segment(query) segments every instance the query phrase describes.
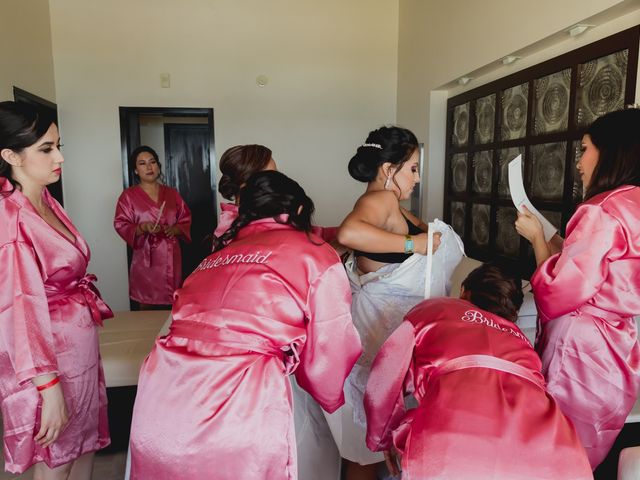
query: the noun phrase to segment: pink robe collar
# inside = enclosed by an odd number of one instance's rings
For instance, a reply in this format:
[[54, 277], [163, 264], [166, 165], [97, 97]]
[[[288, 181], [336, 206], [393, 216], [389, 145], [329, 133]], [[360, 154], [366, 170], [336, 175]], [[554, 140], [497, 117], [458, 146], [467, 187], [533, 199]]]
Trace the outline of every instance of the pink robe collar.
[[0, 177], [0, 192], [4, 194], [8, 193], [12, 200], [14, 202], [22, 208], [24, 208], [39, 219], [38, 220], [53, 230], [65, 240], [79, 250], [88, 265], [90, 258], [90, 253], [88, 245], [80, 233], [75, 227], [57, 201], [52, 197], [47, 188], [44, 188], [42, 193], [44, 200], [58, 218], [73, 235], [76, 238], [74, 243], [64, 234], [51, 226], [43, 219], [40, 216], [35, 208], [19, 188], [14, 188], [8, 178], [4, 177]]
[[166, 200], [166, 193], [169, 187], [162, 184], [159, 185], [158, 199], [156, 203], [142, 188], [138, 183], [132, 188], [132, 192], [134, 192], [143, 202], [148, 204], [154, 207], [159, 208], [162, 202]]
[[238, 207], [236, 204], [230, 203], [221, 203], [220, 205], [222, 213], [223, 212], [229, 212], [237, 215], [238, 211]]
[[241, 239], [252, 235], [258, 231], [271, 230], [298, 230], [291, 226], [281, 222], [285, 222], [289, 219], [287, 214], [282, 214], [277, 217], [272, 217], [255, 220], [241, 229], [237, 234], [236, 239]]
[[618, 193], [633, 189], [638, 187], [634, 185], [624, 185], [611, 190], [606, 191], [600, 193], [582, 203], [587, 204], [598, 205], [603, 203], [610, 197]]

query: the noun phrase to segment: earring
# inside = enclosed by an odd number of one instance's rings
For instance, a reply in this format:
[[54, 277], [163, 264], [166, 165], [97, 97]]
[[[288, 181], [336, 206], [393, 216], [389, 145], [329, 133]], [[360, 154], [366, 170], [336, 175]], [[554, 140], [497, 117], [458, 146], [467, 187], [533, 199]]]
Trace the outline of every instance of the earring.
[[390, 175], [389, 177], [388, 175], [387, 178], [384, 184], [384, 188], [385, 190], [389, 190], [391, 179]]

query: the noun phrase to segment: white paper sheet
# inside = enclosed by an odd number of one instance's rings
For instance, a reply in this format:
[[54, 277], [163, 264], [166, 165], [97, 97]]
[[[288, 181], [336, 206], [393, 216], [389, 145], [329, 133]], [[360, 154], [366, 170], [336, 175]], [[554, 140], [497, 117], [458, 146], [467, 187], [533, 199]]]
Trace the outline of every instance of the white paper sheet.
[[542, 225], [545, 239], [548, 242], [558, 230], [533, 206], [533, 205], [527, 197], [522, 176], [522, 155], [519, 155], [509, 162], [508, 169], [508, 178], [510, 191], [512, 200], [518, 211], [522, 212], [524, 206], [535, 216], [539, 219]]

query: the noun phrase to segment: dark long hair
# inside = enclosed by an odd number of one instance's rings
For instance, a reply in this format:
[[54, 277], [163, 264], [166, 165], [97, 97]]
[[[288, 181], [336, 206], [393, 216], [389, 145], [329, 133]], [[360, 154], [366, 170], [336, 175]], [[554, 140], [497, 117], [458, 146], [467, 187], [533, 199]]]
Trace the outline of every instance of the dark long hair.
[[523, 302], [522, 284], [520, 278], [504, 266], [494, 263], [485, 263], [471, 272], [461, 284], [470, 302], [482, 309], [514, 322], [516, 321], [518, 312]]
[[367, 183], [375, 180], [380, 166], [388, 162], [396, 167], [393, 179], [395, 184], [395, 176], [398, 172], [419, 146], [416, 136], [410, 130], [395, 126], [385, 127], [370, 132], [364, 144], [359, 147], [356, 154], [350, 160], [348, 166], [349, 174], [356, 180]]
[[[239, 215], [224, 234], [214, 240], [214, 252], [222, 248], [236, 236], [239, 230], [253, 221], [265, 218], [274, 218], [281, 223], [290, 225], [296, 229], [307, 233], [311, 232], [311, 221], [314, 210], [314, 203], [306, 194], [304, 190], [299, 184], [282, 173], [275, 171], [260, 171], [250, 177], [240, 192]], [[289, 215], [286, 220], [277, 219], [282, 214]]]
[[[54, 117], [45, 110], [29, 104], [10, 101], [0, 102], [0, 150], [9, 149], [17, 153], [34, 144], [44, 135], [55, 121]], [[14, 188], [22, 188], [12, 177], [12, 169], [10, 164], [0, 157], [0, 176], [6, 177]]]
[[262, 145], [252, 144], [254, 145], [240, 145], [229, 148], [223, 154], [220, 159], [220, 169], [222, 173], [218, 186], [218, 190], [225, 199], [234, 200], [238, 197], [241, 188], [247, 181], [250, 176], [255, 173], [264, 169], [272, 158], [272, 151], [268, 148]]
[[145, 145], [141, 145], [134, 149], [130, 155], [128, 160], [128, 164], [131, 176], [136, 184], [140, 182], [140, 180], [138, 176], [135, 172], [137, 165], [137, 157], [143, 152], [151, 154], [156, 161], [159, 169], [160, 175], [159, 179], [163, 179], [162, 166], [159, 160], [159, 156], [155, 150], [149, 146]]
[[614, 189], [624, 185], [633, 185], [640, 186], [640, 108], [630, 108], [625, 110], [614, 111], [596, 119], [586, 131], [599, 153], [599, 158], [593, 172], [590, 184], [586, 186], [585, 195], [586, 200], [600, 193]]

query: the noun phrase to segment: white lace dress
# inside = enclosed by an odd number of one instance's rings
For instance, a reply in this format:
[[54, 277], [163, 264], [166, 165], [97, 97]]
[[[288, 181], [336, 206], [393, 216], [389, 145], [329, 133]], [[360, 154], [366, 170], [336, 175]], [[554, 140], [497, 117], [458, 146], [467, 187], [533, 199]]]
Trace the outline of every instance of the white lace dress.
[[[350, 280], [353, 298], [351, 311], [354, 324], [359, 333], [363, 348], [363, 353], [346, 380], [344, 388], [346, 404], [333, 414], [325, 414], [333, 436], [342, 457], [363, 465], [384, 461], [383, 453], [370, 451], [365, 445], [366, 427], [363, 399], [372, 362], [381, 346], [402, 321], [406, 313], [425, 298], [425, 282], [427, 275], [429, 256], [414, 254], [402, 263], [386, 265], [375, 272], [358, 275], [354, 257], [352, 253], [345, 265]], [[440, 248], [432, 255], [432, 266], [429, 278], [428, 298], [448, 295], [450, 290], [450, 280], [454, 270], [464, 254], [462, 241], [449, 225], [436, 219], [433, 223], [434, 230], [442, 234]]]

